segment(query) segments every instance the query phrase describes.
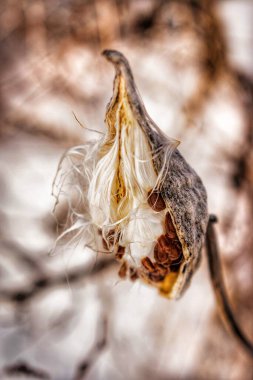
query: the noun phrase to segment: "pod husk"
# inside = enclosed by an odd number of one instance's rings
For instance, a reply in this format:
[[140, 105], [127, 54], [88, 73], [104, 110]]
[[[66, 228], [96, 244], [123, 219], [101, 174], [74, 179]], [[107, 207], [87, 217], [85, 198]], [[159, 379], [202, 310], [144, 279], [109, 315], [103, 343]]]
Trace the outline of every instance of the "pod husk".
[[202, 247], [204, 242], [208, 219], [207, 200], [207, 196], [205, 188], [200, 178], [179, 152], [176, 140], [171, 139], [171, 142], [175, 147], [170, 157], [165, 156], [164, 148], [164, 140], [168, 138], [157, 126], [149, 116], [138, 93], [129, 64], [125, 57], [120, 52], [113, 50], [104, 50], [103, 55], [114, 65], [116, 72], [114, 83], [114, 90], [112, 98], [107, 109], [107, 115], [117, 101], [119, 81], [123, 79], [125, 83], [126, 95], [134, 116], [141, 127], [149, 143], [151, 150], [160, 152], [153, 160], [153, 165], [158, 176], [163, 171], [165, 175], [156, 190], [160, 193], [165, 202], [167, 210], [170, 214], [182, 247], [184, 259], [177, 273], [171, 273], [160, 283], [157, 286], [162, 294], [169, 298], [175, 299], [180, 297], [187, 286], [200, 261]]

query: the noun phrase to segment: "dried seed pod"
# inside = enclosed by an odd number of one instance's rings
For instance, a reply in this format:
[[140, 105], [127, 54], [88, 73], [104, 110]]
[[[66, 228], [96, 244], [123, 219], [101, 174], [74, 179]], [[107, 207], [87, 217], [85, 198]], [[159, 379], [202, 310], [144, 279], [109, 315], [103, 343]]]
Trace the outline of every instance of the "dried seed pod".
[[[177, 149], [179, 142], [165, 135], [149, 117], [140, 98], [127, 60], [120, 52], [107, 50], [102, 53], [114, 66], [116, 71], [112, 97], [106, 111], [105, 121], [107, 128], [106, 134], [98, 142], [73, 148], [65, 156], [81, 160], [73, 165], [74, 187], [79, 189], [81, 213], [74, 208], [70, 218], [73, 223], [68, 232], [77, 231], [77, 237], [81, 236], [89, 247], [98, 251], [103, 237], [105, 247], [120, 260], [124, 257], [124, 264], [120, 270], [120, 276], [124, 276], [126, 272], [125, 267], [129, 268], [128, 275], [133, 280], [138, 278], [158, 288], [161, 294], [169, 298], [178, 298], [186, 287], [198, 264], [206, 230], [208, 220], [206, 191], [199, 177], [182, 156]], [[122, 250], [119, 246], [127, 248]]]
[[[147, 194], [147, 203], [151, 209], [149, 216], [143, 208], [143, 229], [153, 227], [154, 232], [150, 238], [157, 242], [153, 252], [146, 256], [151, 257], [155, 255], [160, 264], [178, 262], [176, 271], [165, 276], [154, 272], [147, 258], [140, 260], [145, 269], [149, 269], [149, 276], [140, 276], [157, 286], [163, 294], [170, 298], [179, 298], [188, 283], [198, 264], [206, 230], [208, 220], [206, 191], [199, 177], [188, 164], [176, 148], [179, 142], [165, 136], [155, 124], [148, 115], [136, 89], [132, 73], [125, 57], [117, 51], [107, 50], [102, 54], [115, 65], [116, 72], [113, 95], [107, 109], [106, 120], [108, 126], [107, 139], [100, 153], [103, 158], [110, 150], [117, 139], [130, 147], [124, 151], [122, 145], [118, 147], [121, 154], [121, 161], [118, 165], [116, 187], [118, 196], [115, 209], [119, 209], [118, 220], [130, 217], [128, 227], [124, 227], [123, 231], [127, 230], [126, 237], [132, 232], [131, 241], [139, 240], [144, 244], [144, 239], [149, 240], [149, 236], [142, 231], [139, 237], [131, 230], [135, 227], [131, 223], [130, 212], [136, 206], [141, 212], [141, 204], [138, 200], [143, 201], [143, 195]], [[124, 154], [129, 158], [131, 153], [135, 155], [139, 154], [140, 162], [139, 168], [136, 169], [137, 157], [127, 175], [122, 171], [128, 167], [124, 161]], [[141, 161], [149, 164], [141, 173]], [[142, 252], [133, 254], [138, 266], [138, 259]], [[144, 217], [149, 217], [154, 221], [153, 226]], [[134, 194], [136, 182], [140, 193]], [[172, 243], [171, 239], [177, 240], [178, 244]], [[157, 218], [152, 212], [159, 213]], [[161, 225], [160, 232], [157, 224]], [[148, 175], [144, 175], [145, 169]]]

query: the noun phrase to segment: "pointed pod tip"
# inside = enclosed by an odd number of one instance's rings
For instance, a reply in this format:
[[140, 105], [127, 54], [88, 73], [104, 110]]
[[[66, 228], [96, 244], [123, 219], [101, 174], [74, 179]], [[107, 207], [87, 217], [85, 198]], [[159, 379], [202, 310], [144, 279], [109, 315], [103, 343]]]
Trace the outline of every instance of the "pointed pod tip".
[[128, 62], [124, 55], [120, 52], [116, 50], [107, 49], [103, 51], [102, 54], [107, 60], [111, 62], [115, 65], [121, 65], [119, 64], [128, 65]]

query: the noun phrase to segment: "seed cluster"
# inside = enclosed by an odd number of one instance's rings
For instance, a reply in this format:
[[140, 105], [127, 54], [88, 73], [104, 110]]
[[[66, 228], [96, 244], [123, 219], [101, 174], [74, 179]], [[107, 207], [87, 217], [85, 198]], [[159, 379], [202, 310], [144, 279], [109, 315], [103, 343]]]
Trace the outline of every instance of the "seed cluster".
[[148, 257], [142, 258], [142, 264], [145, 269], [148, 273], [148, 277], [151, 281], [156, 282], [163, 281], [166, 275], [173, 271], [173, 272], [177, 271], [183, 258], [182, 247], [179, 241], [169, 212], [167, 212], [165, 219], [165, 231], [166, 233], [160, 236], [157, 241], [154, 248], [154, 262]]
[[[153, 262], [148, 256], [142, 258], [141, 262], [145, 272], [146, 277], [151, 281], [156, 283], [164, 280], [165, 276], [172, 272], [177, 272], [183, 259], [182, 247], [177, 235], [170, 213], [168, 211], [165, 216], [165, 234], [162, 234], [158, 239], [154, 247], [154, 258]], [[166, 207], [165, 203], [160, 193], [155, 191], [154, 192], [150, 191], [148, 195], [148, 203], [151, 208], [156, 211], [159, 212], [163, 211]], [[128, 266], [127, 262], [124, 260], [121, 265], [118, 274], [120, 278], [126, 278], [128, 273], [131, 280], [135, 280], [139, 277], [138, 270], [131, 266]], [[121, 246], [117, 246], [117, 251], [115, 255], [118, 260], [122, 261], [125, 252], [125, 248]], [[113, 240], [113, 232], [109, 236], [109, 240], [112, 239], [115, 243], [115, 237]]]

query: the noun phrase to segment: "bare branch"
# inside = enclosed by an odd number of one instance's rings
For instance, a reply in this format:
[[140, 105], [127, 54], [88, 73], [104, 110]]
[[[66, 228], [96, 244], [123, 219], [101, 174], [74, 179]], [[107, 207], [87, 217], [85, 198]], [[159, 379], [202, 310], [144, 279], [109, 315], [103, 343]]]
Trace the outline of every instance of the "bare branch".
[[78, 267], [69, 272], [66, 277], [66, 273], [55, 274], [55, 276], [39, 276], [34, 280], [29, 288], [19, 289], [14, 290], [10, 291], [1, 290], [0, 302], [14, 302], [18, 304], [22, 304], [28, 301], [39, 294], [52, 288], [66, 285], [67, 281], [71, 283], [76, 283], [88, 276], [94, 276], [98, 273], [102, 271], [107, 269], [112, 265], [116, 264], [116, 261], [113, 259], [103, 259], [97, 262], [93, 270], [89, 268]]
[[88, 356], [82, 361], [79, 364], [74, 377], [74, 380], [80, 380], [84, 379], [84, 378], [87, 373], [87, 372], [95, 362], [96, 361], [98, 357], [106, 346], [107, 340], [106, 341], [107, 333], [107, 328], [108, 322], [106, 316], [104, 315], [101, 322], [101, 330], [102, 330], [99, 338], [96, 344], [93, 348]]
[[49, 380], [50, 378], [49, 374], [45, 372], [46, 371], [34, 367], [27, 363], [25, 362], [21, 361], [14, 364], [4, 367], [3, 372], [12, 377], [13, 376], [26, 376], [26, 378], [33, 377], [44, 380]]

